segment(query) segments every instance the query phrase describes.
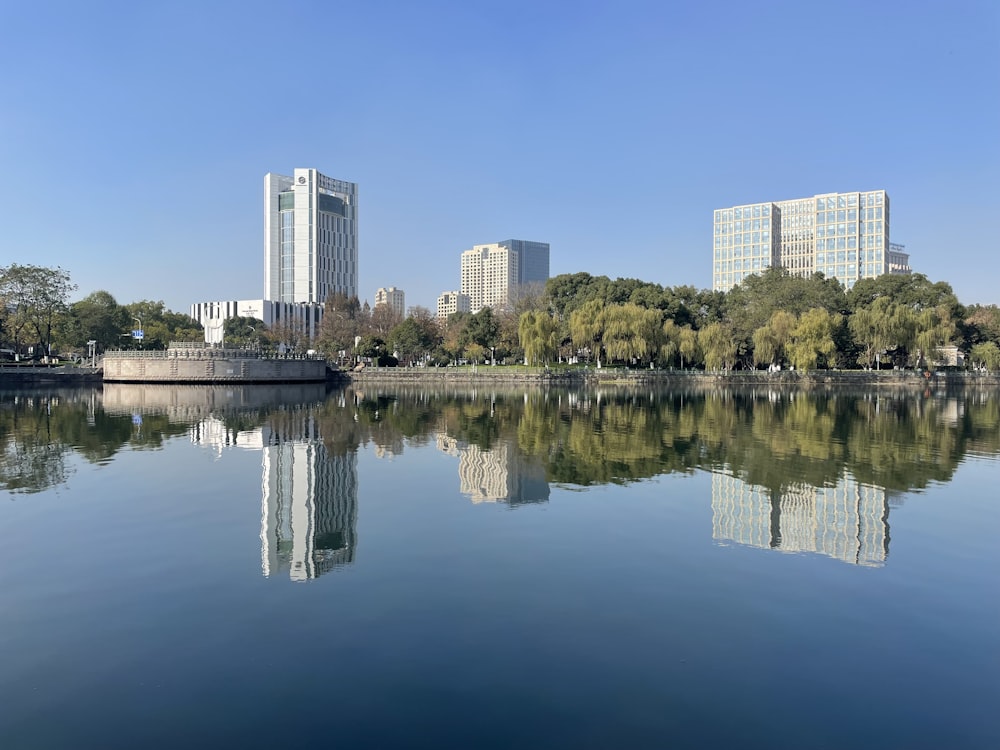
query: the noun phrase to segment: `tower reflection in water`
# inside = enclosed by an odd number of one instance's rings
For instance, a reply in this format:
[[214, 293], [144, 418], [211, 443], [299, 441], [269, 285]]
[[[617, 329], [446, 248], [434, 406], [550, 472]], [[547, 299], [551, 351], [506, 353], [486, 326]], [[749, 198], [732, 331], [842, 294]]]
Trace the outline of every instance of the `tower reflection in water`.
[[748, 546], [792, 552], [807, 552], [825, 555], [852, 564], [874, 567], [881, 567], [887, 559], [890, 539], [888, 521], [889, 505], [886, 490], [859, 483], [847, 473], [834, 487], [816, 487], [805, 484], [793, 485], [778, 491], [751, 485], [731, 475], [714, 473], [712, 480], [713, 539], [734, 542]]
[[336, 568], [354, 562], [357, 544], [357, 455], [352, 452], [342, 455], [331, 455], [324, 443], [315, 422], [306, 410], [301, 413], [282, 413], [280, 427], [273, 421], [257, 428], [234, 433], [215, 418], [205, 419], [192, 429], [192, 441], [218, 448], [237, 447], [262, 451], [261, 507], [261, 569], [265, 578], [287, 574], [292, 581], [312, 580]]
[[504, 502], [513, 507], [523, 504], [544, 502], [548, 501], [550, 492], [544, 469], [541, 465], [526, 460], [512, 443], [502, 442], [487, 450], [473, 444], [453, 438], [440, 432], [435, 439], [439, 450], [459, 459], [460, 492], [474, 503], [493, 502]]
[[309, 580], [354, 561], [357, 543], [357, 455], [353, 452], [336, 456], [329, 453], [311, 418], [304, 414], [302, 419], [287, 423], [282, 433], [270, 426], [263, 427], [261, 542], [262, 572], [267, 577], [286, 572], [293, 581]]

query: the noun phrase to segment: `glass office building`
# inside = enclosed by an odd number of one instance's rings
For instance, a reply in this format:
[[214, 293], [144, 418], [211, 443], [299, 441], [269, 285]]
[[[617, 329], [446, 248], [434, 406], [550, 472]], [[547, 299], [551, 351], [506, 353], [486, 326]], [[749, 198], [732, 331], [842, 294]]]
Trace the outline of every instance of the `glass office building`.
[[292, 177], [269, 173], [265, 177], [265, 299], [287, 303], [324, 303], [331, 294], [342, 293], [350, 297], [358, 295], [357, 184], [326, 177], [316, 169], [295, 169]]
[[829, 278], [836, 278], [849, 290], [860, 278], [872, 278], [888, 273], [910, 273], [909, 258], [903, 246], [890, 243], [890, 199], [884, 190], [865, 192], [831, 193], [801, 199], [751, 204], [715, 210], [714, 218], [713, 290], [727, 291], [751, 274], [759, 274], [769, 267], [783, 267], [793, 275], [808, 277], [818, 272]]

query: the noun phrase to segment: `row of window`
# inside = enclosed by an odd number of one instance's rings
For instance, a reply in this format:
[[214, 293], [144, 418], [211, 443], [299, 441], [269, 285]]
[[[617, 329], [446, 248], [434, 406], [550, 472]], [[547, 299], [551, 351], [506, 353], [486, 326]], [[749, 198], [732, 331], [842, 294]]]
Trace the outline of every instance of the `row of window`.
[[757, 205], [737, 207], [730, 209], [722, 209], [715, 211], [715, 222], [732, 221], [735, 219], [750, 219], [768, 217], [771, 215], [771, 208], [770, 204], [757, 204]]
[[851, 222], [856, 221], [859, 217], [863, 220], [881, 220], [883, 217], [883, 211], [882, 207], [859, 209], [841, 209], [834, 211], [817, 212], [816, 217], [817, 224], [843, 222], [847, 221]]
[[816, 261], [817, 265], [823, 265], [829, 263], [836, 263], [853, 262], [859, 260], [865, 262], [881, 262], [883, 254], [879, 251], [871, 250], [852, 251], [854, 250], [842, 250], [834, 252], [820, 252], [816, 254]]
[[[795, 214], [805, 211], [823, 212], [840, 209], [874, 208], [883, 206], [885, 199], [884, 191], [875, 191], [867, 193], [851, 193], [817, 197], [814, 201], [810, 199], [802, 199], [778, 203], [780, 211]], [[717, 223], [736, 219], [759, 218], [771, 216], [771, 204], [763, 203], [724, 209], [715, 210], [715, 219]]]
[[715, 259], [726, 259], [746, 257], [763, 257], [770, 258], [771, 254], [770, 248], [757, 245], [750, 246], [720, 249], [715, 252]]
[[[838, 238], [817, 243], [815, 255], [817, 265], [829, 262], [845, 262], [857, 260], [881, 261], [883, 256], [882, 247], [874, 242], [870, 244], [864, 243], [859, 247], [856, 238]], [[727, 260], [737, 258], [771, 258], [770, 248], [759, 245], [716, 249], [713, 256], [717, 260]], [[812, 258], [814, 254], [812, 248], [801, 249], [782, 247], [781, 256], [785, 265], [794, 257]], [[862, 238], [876, 240], [881, 238]]]
[[715, 234], [726, 234], [737, 233], [745, 231], [762, 230], [766, 230], [770, 229], [770, 218], [758, 219], [715, 224]]
[[723, 261], [715, 263], [715, 270], [716, 274], [742, 271], [749, 273], [758, 272], [769, 268], [771, 264], [769, 259], [753, 258], [751, 259]]
[[[816, 229], [816, 237], [855, 234], [882, 234], [882, 209], [877, 210], [877, 219], [867, 221], [863, 219], [858, 223], [856, 211], [828, 211], [825, 215], [825, 222], [822, 216], [817, 216]], [[769, 236], [770, 226], [770, 219], [756, 219], [752, 221], [739, 221], [715, 225], [715, 235], [720, 236], [745, 234], [750, 231], [760, 231]], [[800, 233], [812, 228], [812, 224], [803, 222], [793, 226], [782, 221], [782, 232], [794, 231], [797, 229]], [[846, 219], [841, 216], [846, 213], [848, 215]], [[833, 219], [841, 217], [839, 222]]]
[[861, 194], [854, 193], [842, 194], [815, 198], [815, 207], [817, 211], [844, 208], [854, 208], [859, 207], [863, 208], [883, 205], [884, 191], [875, 191]]

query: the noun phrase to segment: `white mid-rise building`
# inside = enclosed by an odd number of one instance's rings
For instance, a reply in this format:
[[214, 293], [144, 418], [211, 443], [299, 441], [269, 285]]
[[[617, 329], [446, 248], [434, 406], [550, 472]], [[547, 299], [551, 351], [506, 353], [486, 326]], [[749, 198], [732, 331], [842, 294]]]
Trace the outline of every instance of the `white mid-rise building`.
[[206, 343], [223, 344], [223, 327], [226, 319], [236, 317], [253, 317], [263, 321], [270, 329], [284, 328], [314, 339], [322, 319], [326, 298], [338, 292], [350, 297], [357, 295], [358, 261], [357, 226], [357, 184], [326, 177], [314, 169], [295, 169], [292, 177], [268, 173], [264, 179], [264, 216], [265, 232], [264, 299], [209, 301], [191, 305], [191, 316], [204, 326]]
[[403, 290], [392, 287], [380, 288], [376, 291], [375, 298], [375, 307], [382, 305], [386, 305], [401, 318], [405, 316], [406, 309], [405, 304], [405, 294]]
[[535, 283], [544, 284], [549, 277], [550, 246], [546, 243], [518, 240], [505, 240], [501, 242], [477, 245], [461, 254], [461, 292], [469, 297], [472, 311], [477, 312], [484, 307], [502, 308], [510, 304], [518, 288]]
[[471, 311], [471, 304], [469, 296], [458, 291], [447, 291], [440, 294], [437, 300], [436, 318], [440, 319], [446, 319], [454, 313]]
[[239, 317], [254, 318], [262, 321], [271, 331], [286, 330], [290, 333], [301, 334], [313, 341], [318, 332], [323, 313], [323, 304], [282, 303], [274, 300], [252, 300], [211, 301], [192, 304], [189, 315], [203, 326], [206, 343], [220, 345], [224, 344], [223, 330], [226, 319]]
[[828, 278], [837, 278], [848, 290], [861, 278], [872, 278], [890, 273], [910, 273], [909, 258], [903, 246], [890, 243], [890, 198], [884, 190], [864, 192], [830, 193], [799, 199], [751, 204], [715, 210], [714, 217], [713, 290], [727, 291], [751, 274], [760, 274], [769, 267], [782, 267], [795, 276], [808, 277], [821, 272]]
[[291, 176], [269, 173], [264, 177], [265, 198], [265, 299], [289, 303], [324, 303], [329, 296], [338, 293], [353, 297], [358, 295], [358, 197], [356, 184], [327, 177], [314, 169], [296, 168]]

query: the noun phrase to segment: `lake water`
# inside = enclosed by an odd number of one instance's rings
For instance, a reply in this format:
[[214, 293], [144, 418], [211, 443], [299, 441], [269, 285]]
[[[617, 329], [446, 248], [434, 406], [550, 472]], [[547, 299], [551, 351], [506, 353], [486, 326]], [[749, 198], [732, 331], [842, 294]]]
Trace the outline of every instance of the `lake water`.
[[810, 394], [781, 392], [417, 390], [327, 391], [321, 386], [220, 388], [110, 385], [97, 389], [0, 393], [0, 744], [2, 748], [348, 747], [575, 748], [1000, 748], [1000, 544], [1000, 394]]

